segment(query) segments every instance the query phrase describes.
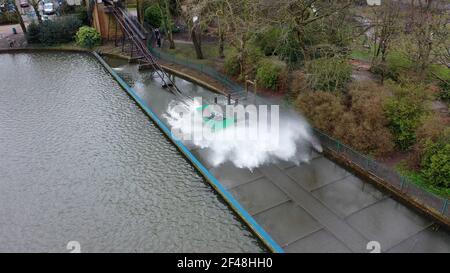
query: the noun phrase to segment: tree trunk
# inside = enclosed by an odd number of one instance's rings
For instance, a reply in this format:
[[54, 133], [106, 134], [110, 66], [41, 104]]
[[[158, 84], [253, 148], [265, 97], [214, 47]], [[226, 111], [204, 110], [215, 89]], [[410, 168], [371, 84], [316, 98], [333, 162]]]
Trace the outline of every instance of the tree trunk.
[[168, 37], [169, 43], [169, 48], [171, 49], [175, 49], [175, 43], [173, 37], [173, 35], [171, 30], [167, 30]]
[[137, 17], [138, 20], [142, 25], [143, 23], [142, 5], [141, 0], [136, 0], [136, 3]]
[[162, 12], [164, 17], [165, 26], [165, 30], [167, 33], [167, 37], [169, 41], [169, 48], [171, 49], [175, 49], [175, 43], [173, 38], [172, 27], [172, 21], [169, 3], [168, 0], [165, 0], [163, 1], [164, 5], [164, 11]]
[[40, 13], [39, 12], [39, 1], [34, 2], [31, 6], [33, 7], [33, 11], [34, 10], [37, 17], [38, 23], [41, 24], [42, 22], [42, 18]]
[[191, 32], [191, 37], [196, 53], [197, 60], [198, 59], [204, 59], [204, 58], [201, 45], [201, 35], [198, 30], [198, 24], [196, 24], [192, 27]]
[[19, 23], [24, 34], [26, 34], [26, 27], [25, 25], [22, 17], [15, 1], [12, 1], [12, 3], [13, 3], [16, 15], [19, 21]]
[[224, 49], [224, 45], [225, 39], [224, 34], [221, 30], [220, 32], [219, 37], [219, 56], [221, 59], [225, 58]]

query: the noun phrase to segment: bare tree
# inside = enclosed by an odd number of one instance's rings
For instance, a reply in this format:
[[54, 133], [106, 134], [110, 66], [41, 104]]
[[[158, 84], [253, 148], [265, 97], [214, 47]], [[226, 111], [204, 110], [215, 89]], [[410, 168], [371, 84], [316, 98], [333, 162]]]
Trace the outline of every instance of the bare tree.
[[215, 0], [211, 1], [207, 1], [205, 8], [205, 15], [209, 21], [214, 23], [217, 27], [218, 47], [219, 58], [224, 58], [225, 56], [224, 52], [225, 44], [225, 38], [227, 30], [227, 26], [226, 21], [224, 17], [226, 12], [226, 0]]
[[142, 0], [136, 0], [136, 6], [137, 18], [140, 23], [143, 24], [144, 19], [143, 16], [143, 5]]
[[39, 7], [42, 1], [43, 0], [29, 0], [29, 2], [33, 9], [37, 17], [38, 23], [40, 24], [42, 23], [42, 19], [41, 15], [39, 11]]
[[372, 65], [378, 67], [381, 71], [381, 81], [383, 83], [386, 72], [386, 59], [393, 40], [400, 30], [400, 4], [398, 1], [388, 0], [384, 1], [381, 7], [373, 9], [374, 15], [372, 19], [373, 33], [374, 50], [372, 58]]
[[189, 30], [191, 39], [195, 50], [197, 59], [203, 59], [204, 57], [202, 49], [202, 29], [203, 25], [208, 24], [207, 18], [204, 13], [207, 0], [176, 0], [181, 9], [181, 13], [187, 26]]
[[169, 43], [169, 48], [171, 49], [175, 49], [175, 41], [174, 43], [172, 28], [173, 30], [173, 21], [172, 14], [170, 8], [170, 4], [169, 0], [160, 0], [159, 4], [161, 9], [163, 25], [166, 32]]
[[222, 32], [225, 28], [227, 30], [226, 35], [224, 32], [223, 34], [229, 42], [232, 47], [236, 49], [238, 62], [240, 67], [240, 75], [244, 77], [245, 69], [245, 64], [247, 59], [249, 42], [254, 35], [256, 29], [263, 27], [265, 22], [261, 19], [260, 15], [262, 0], [223, 0], [222, 10], [217, 14], [221, 17], [221, 21]]
[[[303, 54], [305, 55], [308, 49], [303, 41], [305, 37], [305, 31], [309, 25], [337, 14], [343, 15], [354, 2], [354, 0], [301, 0], [280, 0], [275, 2], [269, 1], [264, 1], [265, 5], [262, 9], [262, 18], [271, 24], [280, 27], [285, 32], [290, 32], [283, 35], [284, 39], [290, 39], [294, 37], [302, 48]], [[336, 20], [342, 21], [340, 17], [336, 16]], [[334, 22], [327, 22], [330, 24]]]
[[421, 78], [425, 77], [426, 72], [431, 64], [439, 61], [439, 57], [445, 56], [445, 49], [448, 48], [449, 34], [450, 36], [449, 25], [450, 19], [448, 10], [442, 7], [442, 2], [430, 0], [425, 1], [419, 0], [412, 0], [409, 6], [410, 12], [408, 27], [408, 33], [406, 37], [407, 41], [403, 45], [403, 51], [415, 65], [416, 70]]

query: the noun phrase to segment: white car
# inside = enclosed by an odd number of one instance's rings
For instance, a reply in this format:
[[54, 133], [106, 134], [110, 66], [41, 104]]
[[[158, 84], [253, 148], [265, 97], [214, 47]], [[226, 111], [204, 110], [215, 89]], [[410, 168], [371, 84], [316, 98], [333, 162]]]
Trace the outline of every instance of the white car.
[[55, 14], [56, 10], [55, 9], [55, 5], [53, 3], [49, 2], [45, 3], [44, 2], [44, 6], [43, 10], [45, 15], [50, 15]]

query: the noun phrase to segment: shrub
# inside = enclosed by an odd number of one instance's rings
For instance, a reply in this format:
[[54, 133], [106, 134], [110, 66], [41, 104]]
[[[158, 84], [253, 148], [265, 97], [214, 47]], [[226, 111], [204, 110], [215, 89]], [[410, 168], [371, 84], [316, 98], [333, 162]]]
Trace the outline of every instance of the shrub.
[[66, 43], [74, 40], [76, 31], [83, 24], [78, 18], [70, 17], [66, 17], [61, 19], [53, 21], [47, 20], [43, 22], [39, 25], [33, 24], [35, 23], [30, 24], [29, 28], [32, 32], [31, 34], [27, 35], [30, 43], [37, 42], [41, 43], [45, 45], [52, 45], [60, 43]]
[[301, 70], [295, 70], [290, 73], [290, 85], [289, 83], [290, 95], [291, 97], [295, 98], [300, 94], [305, 92], [309, 90], [309, 89], [305, 73]]
[[92, 48], [95, 46], [100, 45], [101, 41], [101, 37], [99, 33], [97, 32], [95, 28], [90, 27], [86, 26], [84, 26], [80, 28], [76, 34], [76, 43], [80, 45], [87, 48]]
[[258, 47], [252, 44], [249, 44], [245, 49], [243, 53], [243, 63], [244, 65], [243, 70], [244, 74], [248, 76], [250, 78], [255, 78], [256, 76], [256, 72], [258, 68], [260, 62], [264, 56], [262, 50]]
[[443, 101], [449, 103], [450, 103], [450, 81], [445, 81], [447, 82], [441, 81], [439, 85], [440, 89], [439, 98]]
[[384, 112], [384, 104], [387, 97], [387, 90], [371, 82], [362, 82], [351, 85], [346, 104], [349, 106], [344, 105], [344, 100], [339, 93], [334, 93], [322, 91], [316, 91], [312, 92], [304, 91], [299, 94], [296, 104], [316, 128], [323, 131], [353, 148], [361, 152], [372, 155], [379, 156], [392, 152], [395, 146], [391, 132], [387, 127], [388, 120]]
[[406, 57], [402, 54], [394, 51], [395, 52], [391, 52], [387, 59], [387, 65], [385, 73], [385, 76], [394, 80], [398, 81], [401, 77], [402, 75], [406, 74], [410, 71], [411, 71], [413, 67], [413, 63]]
[[336, 128], [334, 133], [335, 137], [359, 151], [375, 156], [379, 156], [387, 154], [393, 151], [395, 146], [393, 136], [388, 127], [389, 121], [384, 112], [384, 104], [388, 97], [387, 92], [383, 87], [368, 81], [366, 82], [359, 82], [351, 85], [349, 93], [350, 99], [348, 112], [342, 119], [338, 120]]
[[259, 69], [258, 67], [256, 74], [256, 78], [258, 85], [267, 88], [274, 90], [277, 90], [281, 83], [282, 75], [285, 72], [283, 67], [281, 65], [277, 64], [270, 60], [265, 60], [260, 63]]
[[288, 32], [284, 34], [284, 35], [279, 43], [280, 43], [275, 53], [279, 56], [281, 60], [285, 61], [291, 67], [300, 62], [304, 60], [304, 56], [305, 54], [300, 44], [296, 38], [294, 36], [293, 32]]
[[256, 34], [255, 37], [254, 41], [255, 45], [259, 47], [267, 57], [274, 54], [279, 46], [279, 45], [281, 38], [282, 33], [280, 28], [269, 28], [271, 29], [264, 31], [266, 32]]
[[340, 95], [331, 93], [329, 92], [317, 91], [315, 92], [306, 92], [299, 94], [295, 104], [298, 109], [309, 119], [316, 128], [329, 134], [333, 135], [338, 122], [341, 119], [345, 112], [345, 107], [342, 103]]
[[74, 5], [69, 5], [66, 0], [63, 0], [61, 3], [60, 8], [60, 12], [63, 14], [72, 14], [76, 12], [76, 6]]
[[145, 12], [146, 9], [155, 4], [155, 1], [153, 0], [143, 0], [141, 6], [142, 10]]
[[394, 89], [394, 97], [388, 99], [385, 105], [385, 111], [389, 121], [389, 127], [395, 139], [396, 144], [399, 148], [399, 149], [404, 151], [409, 149], [416, 141], [416, 136], [415, 132], [425, 112], [423, 93], [425, 92], [423, 88], [408, 86], [404, 87], [391, 85]]
[[[226, 56], [224, 66], [225, 73], [229, 75], [236, 76], [238, 75], [243, 76], [247, 75], [250, 79], [255, 77], [257, 68], [260, 61], [264, 56], [261, 50], [257, 47], [253, 45], [248, 45], [243, 52], [238, 52], [235, 50], [232, 51]], [[239, 75], [242, 71], [243, 75]]]
[[55, 21], [54, 20], [55, 24], [59, 25], [61, 29], [60, 30], [61, 35], [60, 38], [61, 40], [58, 42], [62, 43], [69, 42], [73, 41], [78, 30], [83, 24], [81, 20], [77, 17], [67, 17]]
[[89, 18], [87, 8], [83, 6], [81, 6], [76, 8], [77, 18], [81, 21], [83, 25], [89, 25]]
[[351, 77], [352, 68], [350, 64], [348, 64], [347, 60], [343, 58], [336, 58], [321, 58], [310, 61], [306, 64], [306, 71], [308, 75], [308, 82], [311, 87], [315, 90], [330, 91], [335, 91], [344, 88], [346, 84], [350, 81]]
[[416, 142], [413, 147], [412, 152], [409, 158], [408, 163], [408, 167], [412, 169], [419, 169], [420, 167], [424, 152], [426, 142], [430, 140], [434, 142], [438, 140], [442, 135], [444, 131], [448, 128], [448, 124], [441, 115], [437, 113], [434, 113], [425, 117], [421, 123], [421, 124], [416, 130]]
[[232, 76], [236, 76], [240, 74], [240, 65], [237, 53], [235, 52], [230, 52], [225, 58], [224, 65], [224, 69], [225, 73]]
[[40, 42], [39, 37], [40, 39], [40, 28], [38, 24], [34, 22], [33, 22], [28, 25], [27, 30], [26, 36], [28, 43], [38, 43]]
[[145, 9], [144, 14], [144, 21], [154, 28], [159, 28], [161, 25], [162, 19], [162, 15], [161, 10], [158, 4], [153, 4], [151, 5]]
[[425, 145], [424, 154], [422, 161], [422, 173], [425, 179], [431, 184], [437, 186], [446, 188], [450, 188], [450, 129], [443, 134], [439, 140], [435, 142], [431, 140], [428, 140]]

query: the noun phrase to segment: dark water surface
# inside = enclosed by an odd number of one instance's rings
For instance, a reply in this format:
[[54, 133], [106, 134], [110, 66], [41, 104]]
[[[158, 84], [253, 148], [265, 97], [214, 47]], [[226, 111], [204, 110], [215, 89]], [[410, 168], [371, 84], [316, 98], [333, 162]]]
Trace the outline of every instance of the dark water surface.
[[82, 252], [139, 252], [204, 251], [257, 252], [264, 251], [259, 242], [237, 218], [204, 180], [94, 58], [85, 54], [34, 53], [30, 54], [0, 54], [0, 251], [24, 251], [67, 252], [66, 245], [70, 240], [80, 241]]

